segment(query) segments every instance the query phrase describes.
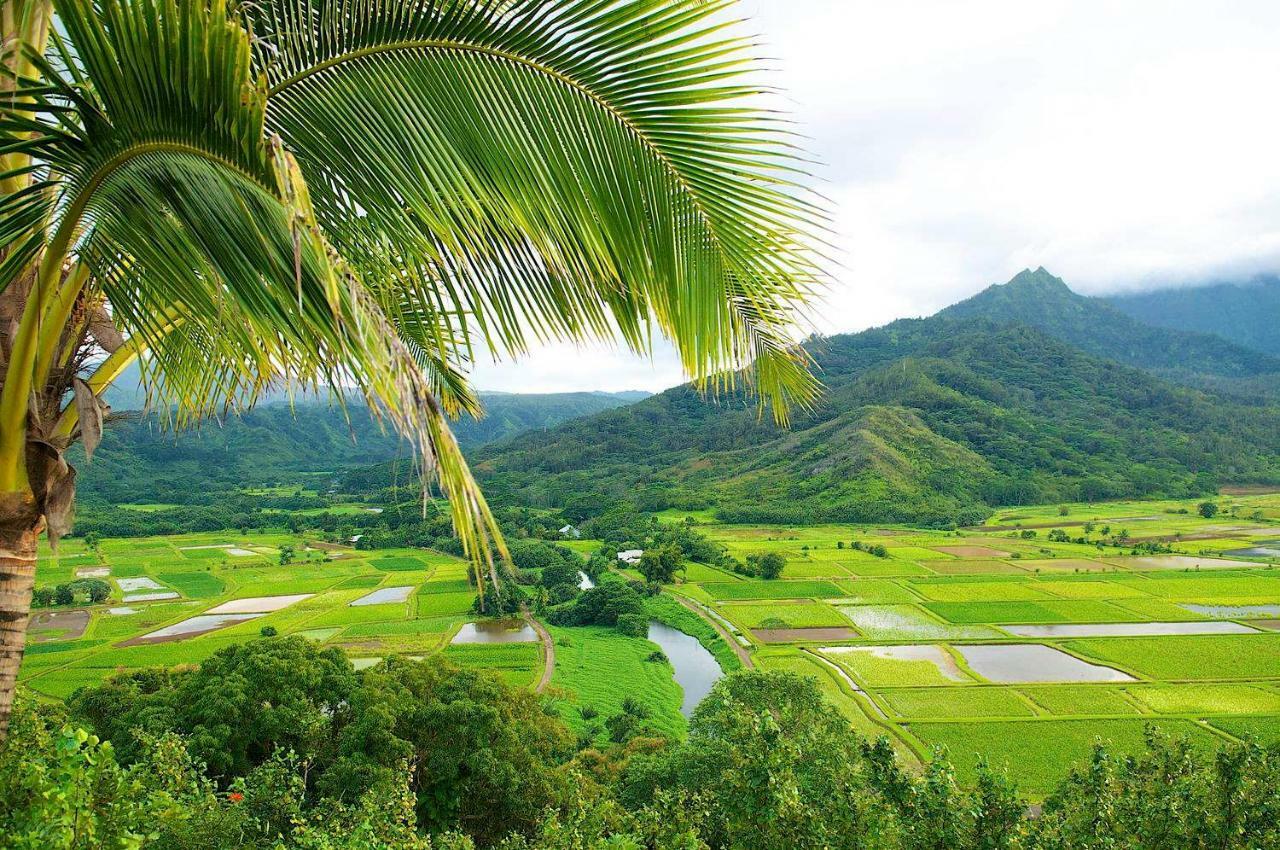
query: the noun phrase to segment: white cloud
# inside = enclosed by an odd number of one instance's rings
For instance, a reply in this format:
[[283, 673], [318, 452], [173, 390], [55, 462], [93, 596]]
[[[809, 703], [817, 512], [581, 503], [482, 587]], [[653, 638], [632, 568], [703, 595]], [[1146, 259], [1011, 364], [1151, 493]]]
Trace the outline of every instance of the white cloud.
[[[1280, 74], [1280, 3], [1137, 0], [885, 3], [878, 0], [742, 0], [740, 7], [778, 68], [774, 76], [823, 166], [824, 192], [833, 199], [843, 267], [821, 313], [824, 332], [859, 330], [903, 316], [926, 315], [1028, 267], [1044, 265], [1081, 292], [1096, 293], [1280, 270], [1280, 111], [1273, 105]], [[554, 348], [517, 365], [480, 369], [478, 383], [494, 388], [585, 389], [661, 388], [681, 380], [674, 359], [667, 353], [652, 368], [623, 353]]]

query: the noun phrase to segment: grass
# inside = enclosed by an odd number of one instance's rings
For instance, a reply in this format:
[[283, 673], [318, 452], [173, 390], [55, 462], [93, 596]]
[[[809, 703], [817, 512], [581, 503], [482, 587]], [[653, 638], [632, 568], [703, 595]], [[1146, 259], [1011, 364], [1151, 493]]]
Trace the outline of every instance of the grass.
[[465, 614], [471, 611], [477, 597], [474, 590], [467, 590], [462, 592], [419, 594], [417, 598], [416, 616], [420, 618]]
[[370, 562], [372, 566], [379, 570], [386, 571], [413, 571], [425, 569], [426, 563], [417, 558], [400, 556], [396, 557], [378, 558]]
[[[1047, 793], [1074, 766], [1086, 765], [1096, 742], [1106, 744], [1113, 754], [1132, 754], [1144, 749], [1148, 720], [1118, 720], [1070, 720], [988, 721], [944, 723], [911, 723], [909, 729], [928, 746], [945, 748], [956, 768], [958, 780], [964, 784], [973, 783], [979, 754], [984, 755], [994, 769], [1004, 771], [1027, 793]], [[1194, 723], [1183, 720], [1161, 720], [1156, 725], [1162, 732], [1187, 739], [1202, 749], [1211, 749], [1218, 744], [1216, 736]]]
[[1131, 695], [1157, 712], [1165, 714], [1280, 714], [1280, 693], [1242, 684], [1207, 684], [1192, 688], [1157, 685], [1131, 687], [1127, 690]]
[[577, 732], [585, 726], [576, 708], [588, 704], [599, 712], [598, 722], [621, 711], [622, 699], [630, 696], [647, 706], [652, 714], [650, 722], [657, 730], [676, 737], [683, 734], [687, 724], [679, 711], [682, 697], [681, 690], [672, 677], [670, 664], [646, 660], [657, 646], [642, 638], [630, 638], [608, 627], [587, 627], [571, 628], [549, 627], [556, 644], [556, 663], [552, 686], [563, 691], [571, 704], [560, 715]]
[[774, 581], [747, 581], [728, 583], [709, 583], [702, 586], [715, 600], [748, 600], [814, 598], [833, 598], [843, 596], [843, 591], [836, 585], [827, 581], [801, 580], [801, 581], [778, 580]]
[[1280, 677], [1280, 634], [1251, 635], [1173, 636], [1108, 639], [1086, 639], [1067, 642], [1066, 647], [1082, 655], [1131, 670], [1146, 678], [1164, 681], [1192, 681], [1234, 679], [1263, 679]]
[[1280, 743], [1280, 716], [1262, 717], [1215, 718], [1210, 721], [1211, 725], [1228, 733], [1237, 738], [1253, 740], [1265, 745]]
[[197, 599], [216, 597], [223, 593], [225, 585], [222, 580], [208, 572], [167, 572], [156, 575], [158, 580], [178, 591], [188, 598]]
[[920, 688], [884, 690], [881, 694], [887, 703], [896, 713], [905, 718], [979, 718], [1031, 716], [1035, 713], [1030, 705], [1012, 688], [980, 687], [932, 687]]
[[1123, 689], [1108, 685], [1050, 685], [1018, 688], [1024, 695], [1047, 713], [1053, 715], [1108, 715], [1119, 716], [1140, 714], [1140, 710], [1134, 703], [1126, 698]]
[[1009, 602], [1001, 601], [981, 602], [927, 603], [924, 607], [949, 622], [960, 624], [1015, 624], [1127, 622], [1142, 619], [1131, 612], [1098, 600], [1055, 601], [1041, 602]]
[[905, 660], [882, 657], [866, 651], [850, 652], [825, 652], [824, 656], [846, 670], [857, 681], [867, 687], [876, 688], [899, 686], [952, 686], [958, 684], [957, 680], [944, 674], [936, 664], [927, 660]]
[[[835, 609], [822, 603], [811, 602], [806, 604], [793, 603], [784, 604], [730, 603], [719, 606], [719, 612], [726, 618], [745, 628], [805, 628], [850, 626], [849, 621]], [[781, 621], [776, 624], [769, 621]]]

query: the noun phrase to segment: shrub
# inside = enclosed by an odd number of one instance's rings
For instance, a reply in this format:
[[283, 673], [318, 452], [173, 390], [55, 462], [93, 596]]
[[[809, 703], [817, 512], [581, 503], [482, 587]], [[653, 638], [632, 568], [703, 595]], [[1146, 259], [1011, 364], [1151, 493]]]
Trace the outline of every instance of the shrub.
[[617, 630], [623, 634], [633, 637], [645, 637], [648, 633], [648, 617], [644, 614], [629, 613], [618, 616], [616, 626]]

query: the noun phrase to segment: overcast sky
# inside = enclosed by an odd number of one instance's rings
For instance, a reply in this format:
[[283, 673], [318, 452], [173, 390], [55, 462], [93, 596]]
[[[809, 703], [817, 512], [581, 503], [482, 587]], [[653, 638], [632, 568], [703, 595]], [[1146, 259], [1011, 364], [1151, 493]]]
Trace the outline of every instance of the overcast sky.
[[[821, 313], [821, 332], [857, 331], [902, 317], [926, 315], [1030, 267], [1044, 266], [1084, 294], [1239, 278], [1280, 267], [1280, 2], [1219, 0], [1063, 0], [939, 2], [920, 0], [742, 0], [738, 5], [778, 66], [772, 79], [788, 92], [787, 103], [820, 161], [821, 190], [833, 201], [841, 263]], [[561, 347], [546, 349], [520, 364], [482, 365], [474, 375], [481, 388], [522, 392], [667, 388], [683, 380], [669, 353], [659, 353], [652, 364], [619, 352]]]

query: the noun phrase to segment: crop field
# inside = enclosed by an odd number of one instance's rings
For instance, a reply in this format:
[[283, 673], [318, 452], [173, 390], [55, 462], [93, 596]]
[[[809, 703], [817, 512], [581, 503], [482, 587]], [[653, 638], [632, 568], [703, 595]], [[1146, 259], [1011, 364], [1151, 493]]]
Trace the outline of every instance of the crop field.
[[[1140, 747], [1148, 725], [1205, 747], [1241, 737], [1280, 743], [1280, 559], [1257, 554], [1258, 542], [1280, 539], [1280, 497], [1247, 495], [1220, 498], [1222, 513], [1210, 520], [1196, 515], [1194, 502], [1123, 503], [1008, 509], [981, 528], [955, 531], [845, 526], [728, 526], [698, 514], [696, 528], [738, 558], [775, 551], [788, 560], [779, 580], [752, 579], [707, 564], [688, 564], [667, 593], [650, 601], [651, 616], [698, 639], [727, 671], [745, 664], [811, 675], [858, 735], [887, 736], [897, 751], [918, 761], [940, 746], [949, 752], [963, 781], [971, 778], [979, 753], [1034, 794], [1045, 791], [1101, 739], [1124, 753]], [[266, 628], [341, 648], [365, 667], [393, 654], [417, 658], [439, 653], [462, 665], [492, 671], [518, 688], [538, 685], [546, 664], [542, 643], [453, 644], [461, 628], [476, 618], [464, 561], [421, 549], [358, 551], [280, 533], [223, 532], [101, 542], [94, 550], [67, 539], [58, 554], [41, 550], [36, 584], [49, 587], [95, 573], [110, 584], [111, 597], [100, 604], [48, 610], [80, 613], [32, 631], [20, 679], [34, 693], [57, 700], [121, 670], [197, 663], [225, 645], [258, 637]], [[603, 736], [602, 723], [630, 697], [646, 707], [652, 727], [676, 735], [686, 729], [678, 673], [650, 641], [595, 627], [551, 628], [556, 658], [545, 699], [579, 736]], [[585, 558], [600, 544], [582, 539], [570, 547]], [[741, 646], [720, 639], [717, 628], [730, 631]], [[293, 563], [280, 563], [286, 545], [294, 551]]]
[[[1139, 748], [1148, 725], [1205, 747], [1237, 737], [1280, 743], [1280, 616], [1280, 558], [1231, 555], [1280, 537], [1280, 497], [1244, 495], [1219, 499], [1222, 513], [1210, 520], [1196, 515], [1196, 502], [1123, 503], [1010, 509], [999, 513], [983, 528], [950, 532], [841, 526], [730, 527], [702, 519], [698, 528], [739, 558], [772, 550], [789, 560], [780, 579], [727, 581], [698, 570], [674, 589], [738, 626], [750, 641], [757, 666], [812, 674], [861, 735], [889, 734], [898, 750], [924, 758], [935, 747], [945, 747], [966, 780], [981, 753], [1034, 793], [1044, 792], [1101, 739], [1123, 753]], [[753, 639], [752, 630], [782, 623], [794, 628], [845, 625], [852, 636], [822, 646], [799, 638], [791, 644]], [[980, 645], [981, 671], [970, 665], [962, 649]], [[1091, 636], [1118, 627], [1124, 636]], [[1195, 634], [1224, 627], [1240, 633]], [[1111, 538], [1122, 530], [1128, 535], [1120, 547]], [[1059, 635], [1056, 625], [1084, 630]]]
[[[92, 552], [75, 539], [65, 541], [57, 556], [42, 551], [36, 579], [39, 587], [74, 580], [76, 570], [104, 570], [113, 595], [104, 604], [51, 611], [84, 611], [90, 619], [83, 635], [72, 641], [34, 633], [20, 676], [25, 686], [46, 697], [64, 698], [78, 687], [99, 682], [116, 671], [154, 665], [172, 666], [197, 663], [228, 643], [256, 638], [269, 626], [282, 635], [297, 634], [344, 650], [367, 663], [394, 653], [419, 657], [441, 651], [457, 663], [493, 670], [513, 685], [529, 686], [541, 675], [543, 664], [540, 644], [449, 647], [449, 641], [462, 625], [473, 620], [474, 591], [468, 586], [464, 562], [438, 553], [407, 550], [365, 552], [308, 545], [308, 540], [281, 535], [226, 532], [128, 540], [105, 540]], [[252, 617], [203, 632], [184, 633], [185, 624], [232, 601]], [[179, 597], [160, 601], [126, 601], [133, 593], [119, 587], [120, 580], [146, 580]], [[405, 598], [380, 604], [351, 605], [358, 600], [378, 591]], [[162, 629], [179, 631], [176, 638], [126, 645]], [[280, 547], [291, 544], [296, 554], [292, 563], [280, 564]]]

